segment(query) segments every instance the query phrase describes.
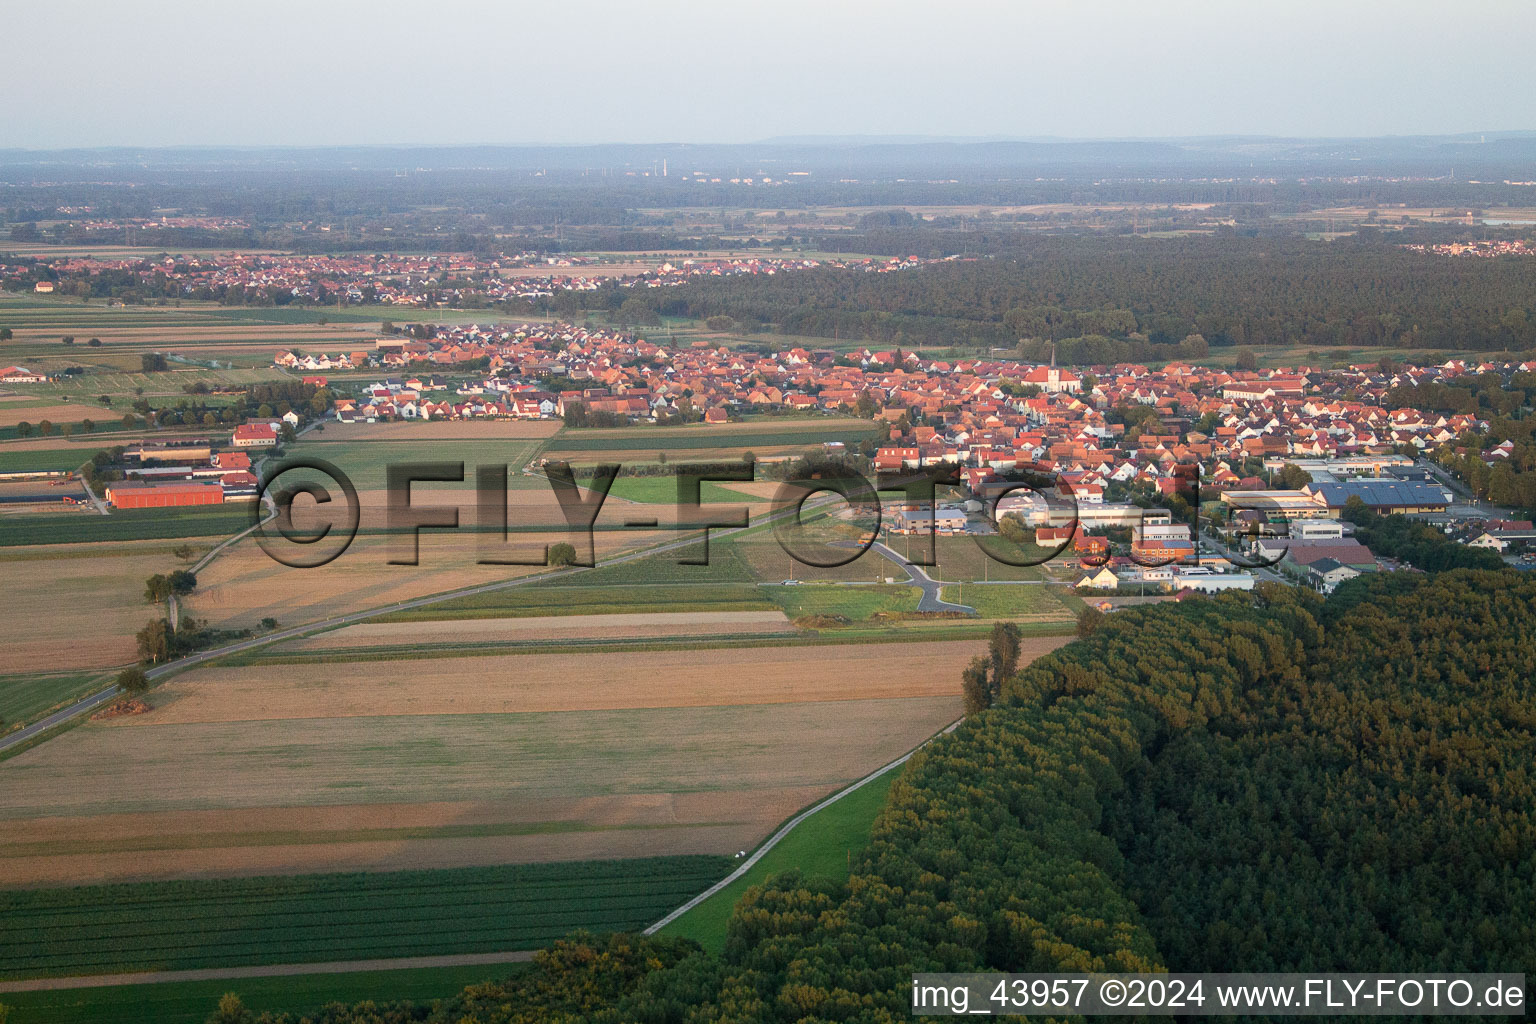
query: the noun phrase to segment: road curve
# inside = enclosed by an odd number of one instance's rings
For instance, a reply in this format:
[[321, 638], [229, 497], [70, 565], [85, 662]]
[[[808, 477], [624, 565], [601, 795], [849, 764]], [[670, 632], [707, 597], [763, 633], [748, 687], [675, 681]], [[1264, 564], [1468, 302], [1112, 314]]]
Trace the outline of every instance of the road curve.
[[944, 601], [941, 596], [942, 582], [934, 580], [920, 567], [908, 561], [883, 543], [876, 541], [871, 545], [871, 549], [882, 555], [907, 572], [910, 582], [923, 590], [917, 609], [920, 612], [953, 612], [969, 615], [976, 614], [973, 607]]

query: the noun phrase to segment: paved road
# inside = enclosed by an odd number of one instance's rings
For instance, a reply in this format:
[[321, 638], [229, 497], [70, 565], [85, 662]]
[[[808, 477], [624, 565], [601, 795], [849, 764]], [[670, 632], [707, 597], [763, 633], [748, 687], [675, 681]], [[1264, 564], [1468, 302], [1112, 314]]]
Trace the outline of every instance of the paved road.
[[[215, 659], [395, 612], [416, 609], [458, 598], [498, 591], [566, 577], [589, 571], [593, 567], [574, 567], [464, 588], [279, 630], [187, 656], [178, 660], [146, 669], [146, 677], [154, 681]], [[55, 726], [102, 705], [117, 695], [120, 689], [115, 684], [0, 739], [0, 751], [27, 741]], [[691, 531], [684, 538], [657, 546], [644, 548], [597, 562], [599, 567], [614, 566], [699, 543], [699, 531]], [[771, 522], [780, 517], [797, 514], [792, 508], [767, 515], [745, 528], [715, 529], [712, 536], [723, 537]]]
[[969, 615], [976, 613], [973, 607], [942, 601], [941, 590], [945, 583], [933, 579], [920, 567], [911, 563], [883, 543], [876, 540], [871, 546], [872, 550], [885, 557], [906, 571], [910, 583], [922, 588], [922, 596], [916, 609], [920, 612], [956, 612]]
[[[1230, 554], [1250, 561], [1255, 557], [1242, 552], [1234, 553], [1202, 534], [1199, 539], [1201, 554], [1227, 558]], [[1230, 562], [1235, 569], [1248, 572], [1262, 581], [1294, 585], [1294, 581], [1283, 576], [1271, 569], [1263, 567], [1249, 568], [1236, 562]]]
[[83, 476], [79, 479], [85, 491], [90, 499], [99, 511], [101, 515], [106, 516], [110, 514], [108, 509], [104, 502], [98, 497]]
[[530, 961], [535, 951], [519, 950], [485, 953], [251, 966], [60, 977], [0, 982], [0, 993], [13, 992], [46, 991], [127, 985], [343, 973], [405, 969], [491, 965]]
[[[1480, 499], [1461, 481], [1431, 460], [1421, 459], [1416, 462], [1420, 467], [1425, 468], [1444, 486], [1463, 499], [1462, 503], [1467, 509], [1466, 518], [1493, 518], [1516, 519], [1522, 518], [1522, 514], [1513, 509], [1499, 507]], [[1448, 508], [1449, 513], [1456, 509], [1456, 503]], [[1459, 518], [1452, 513], [1451, 518]]]

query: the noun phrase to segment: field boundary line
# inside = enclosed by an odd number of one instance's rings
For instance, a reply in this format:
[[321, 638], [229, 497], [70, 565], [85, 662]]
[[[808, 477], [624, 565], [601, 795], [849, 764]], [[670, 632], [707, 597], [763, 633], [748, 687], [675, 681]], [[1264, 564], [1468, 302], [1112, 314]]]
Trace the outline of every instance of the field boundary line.
[[727, 876], [643, 930], [642, 935], [652, 935], [743, 877], [765, 855], [805, 820], [907, 762], [918, 752], [936, 739], [953, 731], [963, 722], [961, 717], [905, 754], [795, 815], [757, 848], [743, 863]]
[[246, 966], [54, 977], [0, 982], [0, 993], [49, 991], [129, 985], [348, 973], [393, 970], [505, 964], [532, 961], [535, 950], [516, 950], [484, 953], [432, 955], [412, 957]]

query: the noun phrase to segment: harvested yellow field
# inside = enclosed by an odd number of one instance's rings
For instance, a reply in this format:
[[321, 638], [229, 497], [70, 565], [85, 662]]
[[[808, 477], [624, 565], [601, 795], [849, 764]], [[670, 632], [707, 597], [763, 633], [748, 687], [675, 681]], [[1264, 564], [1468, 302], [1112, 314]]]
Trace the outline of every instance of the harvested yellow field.
[[[42, 406], [0, 405], [0, 427], [10, 427], [22, 422], [29, 422], [35, 426], [45, 420], [55, 423], [75, 423], [88, 418], [104, 424], [109, 424], [120, 417], [120, 413], [115, 415], [111, 410], [103, 410], [98, 406], [81, 403], [66, 403]], [[92, 452], [101, 446], [97, 445]]]
[[[412, 715], [174, 723], [115, 726], [124, 719], [93, 722], [0, 764], [0, 873], [19, 884], [195, 875], [360, 869], [699, 852], [733, 853], [765, 835], [793, 810], [900, 755], [958, 716], [960, 700], [954, 695], [920, 698], [506, 714]], [[390, 825], [400, 805], [457, 805], [450, 821], [427, 829]], [[204, 811], [239, 812], [226, 836], [186, 823], [173, 832], [169, 816]], [[101, 839], [90, 824], [108, 815], [121, 831], [124, 815], [143, 815], [130, 840]], [[580, 690], [595, 677], [578, 657], [545, 685]], [[387, 678], [409, 677], [415, 664], [387, 666]], [[283, 818], [293, 808], [322, 809], [305, 820]], [[379, 808], [377, 821], [356, 809], [360, 804]], [[751, 671], [737, 668], [736, 679], [750, 687]], [[639, 674], [628, 677], [635, 688], [648, 685]], [[65, 825], [37, 819], [75, 818]]]
[[135, 633], [164, 609], [143, 603], [144, 581], [153, 574], [168, 572], [183, 565], [166, 552], [166, 541], [155, 542], [75, 545], [64, 558], [55, 546], [0, 548], [0, 573], [4, 574], [8, 607], [5, 672], [10, 674], [77, 669], [104, 669], [136, 659]]
[[[148, 714], [94, 721], [0, 764], [0, 874], [15, 884], [59, 884], [151, 878], [431, 867], [702, 852], [733, 853], [756, 843], [792, 812], [909, 750], [960, 715], [959, 670], [985, 640], [628, 654], [528, 655], [199, 669], [154, 690]], [[1025, 641], [1026, 661], [1066, 641], [1052, 638]]]
[[693, 792], [546, 799], [528, 796], [507, 803], [451, 802], [109, 814], [9, 822], [0, 837], [0, 866], [14, 885], [48, 885], [159, 879], [368, 870], [382, 871], [636, 857], [705, 851], [732, 853], [755, 844], [767, 830], [824, 794], [824, 786], [755, 788], [747, 802], [737, 793]]
[[[295, 625], [456, 589], [520, 577], [544, 570], [537, 566], [477, 564], [490, 537], [469, 532], [424, 530], [421, 534], [418, 565], [389, 564], [392, 557], [410, 557], [410, 537], [361, 533], [342, 556], [319, 568], [292, 568], [274, 560], [250, 537], [229, 547], [199, 575], [197, 591], [183, 607], [218, 628], [254, 627], [263, 617], [271, 617], [286, 625]], [[650, 543], [663, 538], [650, 531], [595, 532], [596, 556], [601, 559], [629, 547]], [[544, 545], [569, 540], [566, 531], [516, 534], [501, 549], [510, 557], [537, 557]], [[381, 507], [364, 504], [363, 527], [384, 522]], [[296, 527], [305, 528], [299, 515], [295, 515]], [[370, 519], [370, 509], [377, 510], [377, 518]]]
[[750, 633], [765, 634], [793, 632], [793, 627], [781, 611], [603, 614], [429, 621], [409, 623], [361, 623], [283, 644], [282, 651], [342, 650], [383, 645], [408, 646], [418, 644], [520, 642], [563, 639], [632, 639]]
[[[355, 717], [467, 715], [822, 702], [957, 696], [959, 672], [968, 659], [986, 648], [983, 638], [965, 640], [857, 645], [820, 645], [680, 651], [502, 655], [397, 661], [383, 659], [336, 663], [204, 668], [180, 676], [155, 691], [153, 713], [111, 720], [112, 729], [150, 729], [161, 725]], [[1068, 637], [1025, 638], [1021, 657], [1030, 660], [1065, 643]], [[475, 625], [474, 620], [381, 625], [387, 631], [439, 625], [449, 632]]]

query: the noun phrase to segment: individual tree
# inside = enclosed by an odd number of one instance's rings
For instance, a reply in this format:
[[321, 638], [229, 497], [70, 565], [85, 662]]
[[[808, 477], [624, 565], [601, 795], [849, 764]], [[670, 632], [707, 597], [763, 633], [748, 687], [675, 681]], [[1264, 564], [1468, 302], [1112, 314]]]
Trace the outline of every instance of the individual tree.
[[190, 543], [184, 543], [177, 546], [172, 549], [172, 554], [180, 560], [186, 562], [192, 561], [196, 553], [196, 549]]
[[233, 992], [227, 992], [221, 997], [215, 1010], [207, 1020], [207, 1024], [252, 1024], [255, 1020], [255, 1016], [250, 1009], [246, 1007], [239, 995]]
[[147, 578], [145, 583], [144, 600], [146, 604], [157, 604], [167, 600], [171, 592], [169, 580], [165, 574], [155, 574]]
[[0, 328], [0, 341], [9, 341], [13, 339], [13, 333], [12, 329], [7, 327], [8, 328]]
[[149, 680], [143, 669], [137, 666], [122, 669], [117, 678], [116, 683], [123, 691], [131, 695], [137, 695], [148, 689]]
[[1295, 464], [1287, 463], [1273, 476], [1273, 483], [1281, 489], [1298, 490], [1313, 481], [1312, 475]]
[[991, 695], [988, 677], [988, 660], [980, 656], [974, 656], [962, 671], [961, 677], [964, 711], [967, 716], [972, 716], [991, 706]]
[[161, 618], [149, 621], [136, 635], [137, 647], [141, 661], [153, 664], [168, 659], [171, 654], [171, 632], [167, 619]]
[[16, 424], [16, 429], [18, 437], [25, 438], [30, 436], [34, 429], [32, 424], [28, 421], [21, 421]]
[[1010, 677], [1017, 671], [1020, 652], [1020, 630], [1014, 622], [999, 622], [994, 625], [988, 643], [988, 653], [994, 692], [1000, 691], [1002, 682]]
[[1256, 371], [1258, 367], [1257, 357], [1251, 349], [1243, 348], [1237, 352], [1235, 363], [1236, 368], [1240, 370], [1251, 371]]
[[576, 550], [571, 543], [561, 542], [549, 546], [548, 565], [556, 567], [564, 567], [573, 565], [576, 560]]
[[1000, 622], [995, 624], [988, 640], [988, 654], [975, 656], [962, 672], [962, 695], [967, 714], [973, 714], [993, 705], [1001, 694], [1004, 683], [1017, 672], [1020, 653], [1020, 631], [1016, 624], [1009, 622]]
[[54, 425], [50, 420], [44, 419], [38, 425], [38, 431], [43, 436], [51, 436], [54, 431]]

